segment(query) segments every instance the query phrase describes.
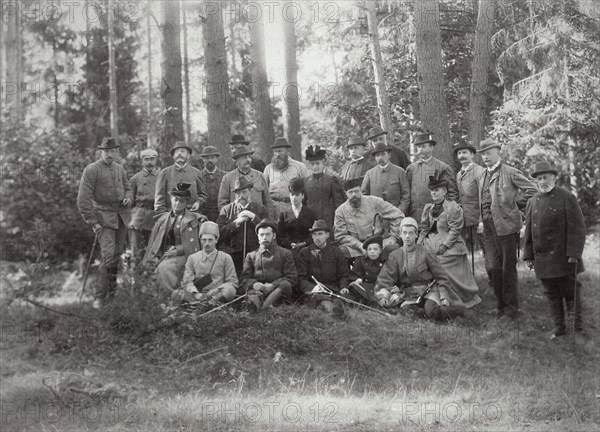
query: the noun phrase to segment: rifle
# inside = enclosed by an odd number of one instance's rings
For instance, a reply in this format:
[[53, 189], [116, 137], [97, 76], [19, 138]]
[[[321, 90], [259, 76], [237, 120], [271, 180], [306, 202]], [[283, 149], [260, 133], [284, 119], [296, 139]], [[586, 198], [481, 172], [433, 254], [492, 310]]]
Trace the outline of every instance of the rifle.
[[320, 289], [320, 291], [311, 291], [311, 293], [316, 294], [323, 292], [333, 297], [343, 300], [347, 302], [367, 309], [384, 315], [388, 317], [392, 317], [392, 315], [388, 313], [368, 306], [352, 300], [344, 297], [335, 293], [330, 289], [326, 286], [318, 281], [313, 275], [312, 278], [317, 285]]

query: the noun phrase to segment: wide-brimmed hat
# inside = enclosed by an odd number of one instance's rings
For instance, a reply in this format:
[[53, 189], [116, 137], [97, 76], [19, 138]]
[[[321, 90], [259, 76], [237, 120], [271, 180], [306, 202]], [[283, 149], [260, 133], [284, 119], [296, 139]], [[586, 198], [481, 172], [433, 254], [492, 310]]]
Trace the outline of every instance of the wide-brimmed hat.
[[311, 228], [309, 228], [309, 232], [313, 233], [319, 231], [325, 231], [329, 232], [332, 230], [324, 220], [316, 220]]
[[501, 149], [501, 144], [497, 142], [491, 138], [488, 138], [480, 142], [480, 147], [478, 151], [480, 153], [484, 152], [490, 149], [495, 148]]
[[356, 136], [351, 136], [353, 137], [349, 137], [348, 142], [346, 145], [346, 148], [349, 148], [353, 146], [360, 145], [366, 147], [366, 143], [364, 139], [360, 137]]
[[326, 156], [326, 150], [317, 145], [313, 146], [311, 145], [306, 149], [305, 154], [305, 159], [308, 161], [324, 160]]
[[373, 156], [379, 153], [385, 152], [386, 151], [390, 153], [391, 153], [391, 147], [386, 144], [382, 142], [377, 142], [371, 151], [371, 153]]
[[292, 179], [291, 179], [289, 183], [288, 188], [289, 192], [295, 194], [301, 193], [305, 194], [305, 183], [303, 178], [301, 177], [296, 177]]
[[235, 149], [232, 153], [232, 158], [235, 160], [242, 156], [250, 155], [254, 154], [254, 150], [253, 150], [249, 147], [245, 145], [242, 146]]
[[145, 149], [140, 152], [140, 158], [151, 157], [158, 157], [158, 153], [153, 149]]
[[365, 251], [369, 245], [372, 244], [378, 244], [382, 249], [383, 247], [383, 237], [380, 235], [375, 235], [371, 237], [369, 237], [364, 243], [363, 241], [362, 247]]
[[173, 156], [176, 149], [183, 148], [187, 149], [191, 156], [192, 152], [193, 154], [193, 149], [184, 142], [186, 141], [177, 141], [174, 146], [170, 151], [171, 156]]
[[198, 236], [199, 238], [204, 234], [210, 234], [214, 235], [218, 240], [219, 236], [219, 229], [218, 225], [214, 222], [208, 221], [204, 221], [200, 227]]
[[535, 164], [534, 172], [531, 175], [531, 177], [535, 178], [539, 175], [547, 173], [551, 173], [555, 175], [558, 175], [558, 171], [550, 162], [546, 161], [542, 161]]
[[182, 198], [187, 198], [187, 199], [191, 198], [191, 190], [190, 192], [191, 183], [185, 183], [181, 182], [183, 183], [179, 183], [168, 193], [172, 196]]
[[106, 150], [116, 148], [120, 147], [119, 146], [119, 144], [111, 137], [104, 137], [101, 143], [97, 148], [102, 150]]
[[250, 189], [253, 187], [253, 183], [249, 181], [246, 177], [240, 177], [235, 180], [234, 184], [234, 188], [233, 190], [234, 192], [238, 192], [244, 189]]
[[354, 178], [356, 179], [351, 179], [344, 182], [344, 190], [347, 191], [350, 189], [357, 187], [360, 187], [362, 184], [363, 178]]
[[249, 143], [250, 142], [245, 139], [244, 135], [239, 134], [233, 135], [231, 139], [228, 143], [230, 145], [240, 145], [238, 144], [248, 145]]
[[380, 126], [376, 126], [370, 129], [369, 129], [368, 133], [367, 140], [370, 140], [382, 135], [386, 135], [389, 133]]
[[456, 154], [461, 150], [468, 150], [473, 154], [477, 153], [477, 149], [473, 146], [465, 139], [461, 138], [458, 144], [457, 144], [453, 147], [453, 151], [455, 155]]
[[404, 226], [412, 226], [416, 228], [418, 230], [419, 227], [417, 222], [414, 218], [410, 217], [406, 217], [404, 218], [403, 218], [400, 224], [400, 228], [402, 228]]
[[204, 147], [202, 152], [199, 156], [201, 157], [216, 156], [220, 157], [221, 155], [217, 149], [217, 148], [213, 146], [208, 145]]
[[272, 149], [281, 148], [291, 148], [291, 146], [288, 142], [288, 140], [284, 137], [278, 137], [276, 138], [275, 138], [274, 142], [271, 146]]
[[267, 219], [263, 219], [260, 223], [256, 225], [255, 230], [256, 234], [258, 234], [259, 229], [262, 228], [271, 227], [275, 233], [277, 230], [277, 228], [275, 224], [269, 220]]
[[417, 146], [429, 143], [434, 146], [438, 143], [433, 139], [433, 137], [431, 133], [422, 133], [416, 136], [414, 146]]

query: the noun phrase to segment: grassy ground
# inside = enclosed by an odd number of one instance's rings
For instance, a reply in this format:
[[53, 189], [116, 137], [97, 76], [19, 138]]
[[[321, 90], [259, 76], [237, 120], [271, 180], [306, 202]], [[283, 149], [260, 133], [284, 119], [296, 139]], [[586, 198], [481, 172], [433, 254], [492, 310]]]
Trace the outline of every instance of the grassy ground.
[[[55, 306], [64, 312], [80, 315], [85, 319], [58, 314], [28, 305], [2, 302], [1, 365], [1, 409], [0, 430], [252, 430], [427, 431], [436, 430], [534, 431], [599, 430], [598, 350], [600, 253], [597, 237], [590, 237], [585, 256], [587, 271], [580, 277], [584, 283], [584, 313], [589, 339], [574, 345], [568, 336], [551, 342], [548, 306], [534, 274], [520, 265], [520, 295], [523, 318], [518, 326], [498, 327], [493, 316], [494, 300], [491, 290], [483, 295], [484, 301], [465, 317], [448, 324], [431, 323], [407, 313], [389, 318], [369, 312], [350, 310], [348, 321], [337, 320], [305, 307], [284, 307], [262, 314], [222, 312], [196, 320], [165, 322], [161, 309], [144, 297], [123, 293], [115, 310], [99, 312], [73, 305]], [[480, 286], [487, 286], [482, 274], [477, 275]]]

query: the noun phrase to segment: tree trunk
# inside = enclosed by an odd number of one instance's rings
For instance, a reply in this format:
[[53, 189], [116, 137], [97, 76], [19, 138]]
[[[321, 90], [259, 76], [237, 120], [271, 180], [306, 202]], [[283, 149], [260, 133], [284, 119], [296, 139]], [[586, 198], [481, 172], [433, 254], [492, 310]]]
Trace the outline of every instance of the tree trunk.
[[390, 106], [385, 82], [384, 69], [379, 40], [378, 24], [376, 6], [376, 1], [366, 1], [368, 26], [370, 39], [370, 44], [374, 77], [374, 82], [376, 91], [380, 123], [381, 127], [388, 132], [390, 137], [392, 136]]
[[161, 65], [161, 97], [163, 102], [164, 118], [163, 129], [159, 147], [161, 156], [167, 156], [176, 141], [184, 141], [182, 110], [182, 68], [180, 38], [180, 10], [178, 2], [168, 1], [161, 1], [160, 5], [162, 18], [160, 29], [162, 58]]
[[57, 43], [55, 39], [53, 42], [53, 55], [52, 66], [54, 98], [54, 124], [55, 128], [59, 127], [60, 112], [59, 93], [59, 88], [57, 76], [56, 72], [58, 67], [57, 60], [58, 56]]
[[18, 59], [20, 54], [19, 45], [20, 38], [19, 37], [20, 28], [19, 11], [19, 2], [14, 2], [11, 7], [7, 7], [5, 11], [7, 20], [6, 55], [7, 60], [13, 58], [13, 62], [7, 62], [6, 82], [5, 89], [6, 92], [4, 97], [12, 125], [19, 123], [20, 119], [19, 113], [21, 109], [21, 83], [19, 80], [19, 63]]
[[191, 129], [190, 106], [190, 91], [188, 47], [187, 15], [184, 1], [182, 0], [181, 3], [182, 20], [183, 34], [183, 54], [184, 76], [185, 111], [185, 128], [186, 142], [190, 143], [191, 139]]
[[[85, 121], [86, 141], [85, 145], [80, 147], [81, 150], [85, 150], [87, 152], [96, 152], [95, 148], [97, 144], [94, 140], [93, 128], [94, 122], [92, 111], [92, 104], [94, 98], [86, 97], [85, 100], [86, 107], [85, 112]], [[86, 27], [85, 31], [86, 47], [85, 67], [86, 85], [86, 93], [95, 86], [91, 81], [92, 71], [92, 45], [90, 20], [86, 18]], [[86, 0], [86, 7], [90, 7], [93, 0]]]
[[[4, 18], [0, 22], [0, 83], [6, 83], [4, 76], [4, 57], [5, 53], [4, 40]], [[0, 96], [0, 118], [1, 120], [3, 110], [4, 102], [4, 96]], [[0, 120], [0, 134], [2, 134], [2, 123]]]
[[153, 142], [152, 101], [153, 96], [152, 79], [152, 39], [151, 22], [152, 4], [152, 0], [147, 0], [146, 26], [147, 40], [147, 48], [148, 52], [147, 65], [148, 74], [147, 91], [148, 94], [146, 103], [147, 117], [147, 146], [151, 147]]
[[274, 141], [273, 115], [269, 91], [269, 84], [266, 69], [266, 64], [264, 40], [264, 25], [262, 19], [257, 20], [259, 21], [249, 23], [251, 48], [250, 46], [250, 57], [253, 61], [252, 66], [252, 94], [254, 103], [257, 129], [257, 144], [256, 149], [259, 156], [265, 161], [269, 161], [272, 156], [272, 150], [270, 147]]
[[283, 22], [285, 54], [285, 67], [286, 81], [283, 94], [286, 108], [287, 139], [291, 147], [291, 157], [297, 160], [302, 160], [302, 154], [300, 128], [299, 89], [297, 79], [298, 66], [296, 56], [296, 42], [295, 23], [289, 19], [284, 19]]
[[229, 120], [228, 91], [229, 83], [225, 45], [224, 25], [220, 14], [208, 9], [214, 7], [214, 2], [206, 2], [206, 16], [204, 20], [202, 29], [204, 53], [204, 65], [206, 77], [206, 89], [205, 89], [207, 105], [208, 143], [216, 147], [222, 155], [220, 162], [222, 168], [229, 166], [231, 159], [231, 153], [227, 143], [230, 137]]
[[414, 4], [414, 11], [415, 33], [417, 65], [417, 78], [419, 86], [420, 118], [423, 128], [433, 134], [434, 138], [437, 142], [434, 152], [436, 157], [452, 166], [454, 163], [451, 145], [447, 111], [447, 105], [444, 92], [444, 81], [442, 65], [439, 3], [438, 0], [416, 0]]
[[[114, 27], [114, 21], [112, 0], [108, 0], [108, 29], [107, 27], [108, 35], [109, 65], [109, 77], [110, 121], [111, 137], [119, 144], [118, 115], [118, 99], [116, 72], [114, 38], [113, 25]], [[127, 149], [122, 146], [119, 148], [121, 155], [125, 158]]]
[[492, 52], [491, 41], [494, 30], [494, 19], [496, 8], [496, 1], [480, 0], [475, 37], [474, 56], [472, 62], [472, 79], [470, 93], [470, 141], [475, 148], [478, 148], [480, 141], [484, 139], [485, 126], [487, 125], [489, 114], [489, 110], [487, 103], [488, 71], [491, 65], [491, 56]]

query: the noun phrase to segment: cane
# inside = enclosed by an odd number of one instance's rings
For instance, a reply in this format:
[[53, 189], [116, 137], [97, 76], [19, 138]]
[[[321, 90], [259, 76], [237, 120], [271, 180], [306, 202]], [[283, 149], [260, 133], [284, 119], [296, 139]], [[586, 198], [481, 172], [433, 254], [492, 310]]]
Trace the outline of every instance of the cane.
[[578, 262], [577, 262], [575, 263], [574, 264], [574, 292], [573, 311], [572, 330], [571, 337], [571, 341], [574, 346], [575, 344], [575, 332], [577, 312], [577, 290], [578, 292], [577, 276]]
[[244, 235], [243, 244], [243, 259], [245, 259], [246, 253], [246, 246], [247, 240], [246, 242], [247, 236], [247, 223], [245, 220], [244, 224], [244, 228], [243, 237]]
[[362, 307], [375, 312], [379, 313], [388, 317], [392, 317], [392, 315], [388, 313], [368, 306], [336, 294], [331, 290], [327, 287], [321, 283], [313, 276], [312, 278], [315, 282], [319, 288], [331, 296], [338, 298], [347, 302], [354, 305]]
[[90, 252], [87, 264], [83, 282], [79, 300], [79, 304], [81, 304], [87, 280], [92, 259], [95, 249], [99, 235], [100, 231], [98, 231], [95, 235], [94, 240], [91, 251]]
[[241, 296], [233, 300], [223, 304], [208, 311], [198, 316], [197, 318], [203, 317], [217, 310], [219, 310], [240, 300], [241, 300], [247, 296], [247, 292]]
[[476, 228], [472, 227], [470, 229], [470, 246], [471, 250], [472, 268], [472, 273], [474, 277], [474, 267], [475, 269], [474, 260], [474, 243], [473, 238], [476, 232]]

